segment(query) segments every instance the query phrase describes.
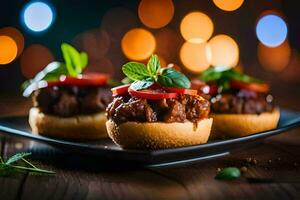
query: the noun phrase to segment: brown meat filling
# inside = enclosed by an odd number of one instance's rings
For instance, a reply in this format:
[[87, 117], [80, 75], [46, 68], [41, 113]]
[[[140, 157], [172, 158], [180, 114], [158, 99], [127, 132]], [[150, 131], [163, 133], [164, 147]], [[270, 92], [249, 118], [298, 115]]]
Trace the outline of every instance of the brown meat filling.
[[169, 123], [176, 122], [184, 122], [188, 120], [192, 122], [196, 122], [204, 118], [207, 118], [210, 110], [210, 102], [199, 96], [182, 95], [177, 98], [171, 99], [153, 100], [141, 99], [133, 97], [129, 98], [125, 97], [116, 97], [109, 105], [106, 110], [108, 119], [112, 119], [114, 121], [119, 124], [129, 121], [144, 122], [165, 122]]
[[57, 87], [44, 88], [36, 91], [33, 95], [33, 102], [34, 106], [40, 108], [42, 112], [47, 114], [51, 114], [63, 117], [68, 117], [81, 114], [91, 114], [99, 112], [104, 111], [112, 99], [110, 89], [107, 87], [98, 87], [92, 86], [88, 87], [70, 86], [55, 86]]
[[211, 109], [213, 113], [218, 113], [241, 114], [259, 114], [265, 112], [272, 112], [274, 108], [273, 98], [271, 95], [255, 93], [256, 92], [245, 91], [241, 90], [236, 93], [229, 93], [221, 94], [211, 99]]

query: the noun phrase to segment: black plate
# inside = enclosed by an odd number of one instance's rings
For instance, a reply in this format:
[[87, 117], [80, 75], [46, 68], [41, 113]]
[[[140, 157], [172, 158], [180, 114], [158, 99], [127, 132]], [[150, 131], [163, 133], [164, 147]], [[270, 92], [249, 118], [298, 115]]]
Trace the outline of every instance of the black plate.
[[109, 140], [102, 140], [96, 143], [91, 143], [75, 142], [50, 138], [32, 134], [26, 117], [8, 117], [0, 118], [0, 130], [4, 133], [30, 139], [53, 146], [61, 150], [87, 156], [92, 156], [93, 158], [117, 161], [124, 163], [133, 163], [145, 166], [158, 167], [188, 163], [227, 155], [232, 151], [238, 148], [241, 148], [254, 143], [261, 139], [281, 133], [289, 129], [300, 125], [300, 112], [296, 112], [282, 109], [279, 123], [277, 128], [272, 130], [238, 138], [215, 141], [210, 141], [206, 144], [184, 147], [160, 150], [149, 151], [143, 150], [126, 150], [119, 147]]

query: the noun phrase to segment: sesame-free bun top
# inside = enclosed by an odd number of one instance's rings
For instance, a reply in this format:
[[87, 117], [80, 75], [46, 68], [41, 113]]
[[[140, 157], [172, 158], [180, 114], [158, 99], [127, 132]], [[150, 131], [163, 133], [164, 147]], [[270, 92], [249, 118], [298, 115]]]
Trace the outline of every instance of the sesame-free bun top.
[[202, 119], [197, 123], [193, 123], [189, 121], [183, 123], [177, 122], [172, 123], [158, 122], [128, 122], [117, 124], [113, 120], [108, 120], [106, 123], [107, 131], [110, 138], [117, 144], [124, 148], [135, 149], [159, 149], [179, 147], [206, 143], [210, 135], [211, 128], [213, 119]]
[[71, 117], [61, 117], [42, 113], [38, 108], [31, 108], [29, 114], [29, 123], [32, 129], [33, 133], [45, 136], [61, 138], [70, 139], [81, 139], [86, 140], [108, 138], [105, 125], [106, 119], [105, 113], [103, 112], [98, 113], [89, 115], [79, 115]]
[[270, 130], [276, 128], [280, 117], [280, 112], [278, 108], [276, 108], [271, 112], [264, 112], [260, 114], [210, 114], [214, 121], [212, 128], [212, 135], [211, 133], [212, 138], [236, 137], [240, 137], [264, 131]]

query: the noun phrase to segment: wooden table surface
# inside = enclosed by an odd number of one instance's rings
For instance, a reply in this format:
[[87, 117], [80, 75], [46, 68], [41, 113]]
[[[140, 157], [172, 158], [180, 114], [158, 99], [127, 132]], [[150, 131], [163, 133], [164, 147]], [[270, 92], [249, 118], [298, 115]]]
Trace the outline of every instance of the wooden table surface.
[[[6, 200], [15, 199], [98, 199], [300, 199], [300, 128], [266, 139], [258, 145], [235, 152], [231, 155], [221, 158], [178, 167], [154, 169], [126, 169], [121, 165], [111, 168], [102, 168], [101, 163], [93, 164], [75, 158], [71, 162], [68, 156], [55, 159], [50, 156], [43, 159], [33, 159], [34, 163], [42, 167], [57, 172], [52, 176], [46, 176], [26, 174], [16, 174], [6, 177], [0, 177], [0, 199]], [[1, 135], [0, 154], [5, 158], [17, 152], [36, 144], [31, 141], [5, 135]], [[0, 99], [0, 115], [17, 115], [26, 113], [31, 103], [23, 99], [6, 97]], [[233, 181], [219, 181], [214, 179], [217, 169], [230, 166], [241, 167], [245, 166], [247, 170], [240, 179]], [[288, 107], [287, 101], [280, 104]], [[294, 109], [299, 107], [291, 104]], [[252, 161], [248, 162], [250, 157]]]

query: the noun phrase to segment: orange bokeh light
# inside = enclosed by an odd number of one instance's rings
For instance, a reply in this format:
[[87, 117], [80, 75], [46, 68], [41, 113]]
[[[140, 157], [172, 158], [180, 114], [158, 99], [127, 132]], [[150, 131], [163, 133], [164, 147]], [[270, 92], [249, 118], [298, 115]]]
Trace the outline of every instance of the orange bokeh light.
[[38, 44], [34, 44], [25, 49], [21, 57], [21, 70], [23, 74], [26, 78], [32, 78], [40, 71], [45, 67], [51, 62], [54, 61], [54, 57], [50, 50], [46, 47]]
[[288, 41], [286, 40], [285, 42], [278, 46], [273, 48], [269, 47], [266, 46], [261, 43], [259, 43], [258, 48], [258, 58], [261, 64], [266, 70], [274, 72], [280, 72], [285, 69], [285, 67], [289, 64], [291, 56], [291, 49]]
[[21, 32], [17, 29], [13, 27], [5, 27], [0, 29], [0, 35], [5, 36], [7, 36], [13, 39], [15, 42], [17, 46], [17, 56], [19, 56], [22, 52], [24, 48], [24, 37]]
[[17, 45], [16, 43], [11, 37], [7, 36], [0, 36], [0, 64], [8, 64], [14, 60], [16, 58], [18, 49], [17, 50]]
[[182, 35], [185, 40], [194, 43], [199, 43], [207, 41], [211, 36], [213, 32], [214, 28], [212, 20], [205, 14], [200, 12], [192, 12], [185, 16], [181, 22], [180, 26], [180, 30]]
[[207, 43], [203, 42], [205, 43], [194, 44], [196, 43], [185, 42], [182, 47], [180, 51], [180, 58], [184, 66], [190, 71], [194, 73], [198, 73], [203, 71], [207, 69], [210, 65], [209, 63], [208, 52]]
[[239, 49], [237, 44], [232, 38], [227, 35], [225, 35], [221, 34], [214, 37], [208, 42], [209, 50], [210, 48], [211, 64], [213, 66], [222, 67], [226, 67], [230, 68], [236, 66], [239, 60]]
[[242, 3], [243, 5], [244, 0], [213, 0], [214, 4], [219, 8], [225, 11], [232, 11], [236, 10], [241, 7]]
[[151, 55], [155, 50], [156, 46], [156, 42], [154, 36], [148, 31], [144, 29], [140, 28], [134, 28], [136, 29], [132, 29], [125, 34], [121, 42], [122, 50], [126, 57], [132, 60], [144, 60], [151, 56]]
[[138, 9], [138, 14], [140, 19], [144, 25], [150, 28], [160, 28], [167, 25], [170, 22], [174, 15], [174, 6], [172, 0], [141, 0]]

